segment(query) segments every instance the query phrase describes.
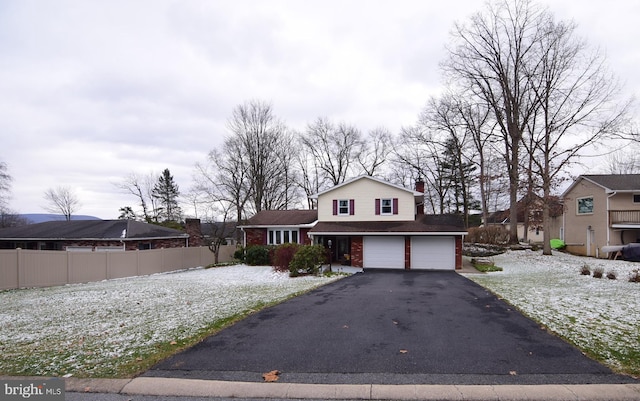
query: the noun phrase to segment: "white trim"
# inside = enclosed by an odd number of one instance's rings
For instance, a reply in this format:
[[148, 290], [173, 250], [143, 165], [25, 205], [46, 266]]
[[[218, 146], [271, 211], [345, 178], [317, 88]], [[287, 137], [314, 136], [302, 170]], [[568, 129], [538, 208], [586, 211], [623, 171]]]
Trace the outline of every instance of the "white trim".
[[241, 230], [247, 228], [266, 228], [266, 229], [278, 227], [276, 228], [288, 228], [286, 227], [295, 228], [313, 228], [318, 222], [318, 220], [315, 220], [315, 221], [311, 223], [307, 223], [296, 225], [287, 224], [286, 226], [285, 224], [279, 225], [275, 224], [263, 225], [242, 225], [237, 227], [241, 229]]
[[339, 232], [334, 231], [330, 232], [310, 232], [309, 235], [320, 236], [444, 236], [467, 235], [469, 232]]
[[386, 185], [405, 191], [411, 193], [416, 197], [420, 196], [424, 196], [424, 193], [408, 189], [404, 187], [394, 184], [388, 182], [378, 178], [366, 175], [362, 175], [349, 180], [348, 180], [341, 184], [335, 186], [326, 190], [311, 195], [307, 198], [314, 199], [318, 199], [318, 197], [334, 190], [340, 188], [358, 180], [363, 179], [367, 179]]
[[626, 223], [628, 224], [613, 224], [612, 223], [611, 228], [626, 229], [640, 229], [640, 223], [634, 223], [636, 224], [630, 223], [632, 224]]

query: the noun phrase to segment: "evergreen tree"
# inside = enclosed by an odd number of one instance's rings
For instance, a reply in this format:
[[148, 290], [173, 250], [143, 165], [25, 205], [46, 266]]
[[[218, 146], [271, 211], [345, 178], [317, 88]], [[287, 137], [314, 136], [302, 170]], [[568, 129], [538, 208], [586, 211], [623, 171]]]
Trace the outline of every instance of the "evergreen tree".
[[170, 172], [169, 169], [165, 169], [162, 173], [153, 189], [152, 196], [157, 200], [160, 207], [156, 214], [159, 218], [164, 218], [164, 221], [178, 221], [181, 213], [180, 207], [178, 205], [179, 188]]
[[465, 216], [465, 222], [468, 226], [468, 216], [470, 209], [477, 206], [477, 201], [474, 200], [470, 192], [473, 182], [474, 173], [476, 166], [471, 162], [463, 159], [461, 145], [457, 142], [455, 137], [451, 136], [445, 142], [442, 157], [437, 160], [439, 172], [442, 180], [448, 187], [445, 210], [451, 213], [462, 214]]

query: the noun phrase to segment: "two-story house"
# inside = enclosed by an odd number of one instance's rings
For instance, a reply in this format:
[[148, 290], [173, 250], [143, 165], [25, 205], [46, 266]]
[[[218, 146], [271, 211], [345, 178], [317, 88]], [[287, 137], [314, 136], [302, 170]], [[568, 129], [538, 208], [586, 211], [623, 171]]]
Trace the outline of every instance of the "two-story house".
[[454, 269], [462, 267], [462, 238], [466, 233], [462, 219], [453, 215], [427, 215], [423, 214], [424, 182], [418, 182], [414, 191], [370, 176], [361, 176], [309, 197], [317, 201], [317, 210], [264, 211], [257, 214], [241, 227], [245, 234], [245, 244], [277, 244], [289, 242], [322, 244], [330, 251], [332, 262], [349, 264], [353, 266], [367, 268], [424, 269]]
[[563, 218], [563, 239], [567, 246], [568, 251], [576, 254], [597, 257], [608, 257], [608, 252], [602, 247], [609, 246], [622, 245], [640, 242], [640, 174], [625, 174], [623, 175], [583, 175], [578, 177], [562, 195], [563, 202], [565, 206]]

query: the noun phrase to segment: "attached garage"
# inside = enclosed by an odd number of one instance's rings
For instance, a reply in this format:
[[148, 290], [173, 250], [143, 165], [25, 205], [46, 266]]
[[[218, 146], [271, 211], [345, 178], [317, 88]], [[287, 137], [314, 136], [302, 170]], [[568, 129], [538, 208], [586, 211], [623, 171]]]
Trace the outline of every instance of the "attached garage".
[[454, 236], [413, 236], [411, 239], [411, 269], [436, 270], [455, 270], [456, 265], [455, 238]]
[[363, 268], [370, 268], [405, 269], [405, 241], [404, 236], [365, 236], [363, 239]]

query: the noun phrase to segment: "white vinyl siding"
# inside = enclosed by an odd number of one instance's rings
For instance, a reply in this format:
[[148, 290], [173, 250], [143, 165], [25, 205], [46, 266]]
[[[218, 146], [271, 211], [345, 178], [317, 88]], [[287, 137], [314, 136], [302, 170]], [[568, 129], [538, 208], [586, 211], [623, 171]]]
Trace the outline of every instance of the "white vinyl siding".
[[[329, 191], [318, 196], [318, 221], [411, 221], [415, 219], [415, 199], [411, 190], [405, 190], [367, 179], [360, 179], [337, 189]], [[396, 198], [398, 205], [397, 210], [387, 215], [376, 214], [375, 199], [391, 199], [393, 204]], [[337, 200], [351, 200], [349, 214], [338, 214]], [[356, 206], [351, 209], [352, 205]]]

